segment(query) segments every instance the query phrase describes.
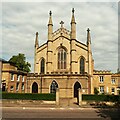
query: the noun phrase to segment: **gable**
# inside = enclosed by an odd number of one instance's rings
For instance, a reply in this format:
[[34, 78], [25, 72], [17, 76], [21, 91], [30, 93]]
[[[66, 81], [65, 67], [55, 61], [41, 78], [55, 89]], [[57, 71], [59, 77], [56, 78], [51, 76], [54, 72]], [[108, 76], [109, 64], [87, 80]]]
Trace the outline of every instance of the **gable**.
[[64, 28], [60, 28], [54, 32], [53, 35], [53, 41], [60, 37], [60, 36], [64, 36], [65, 38], [70, 39], [70, 31]]

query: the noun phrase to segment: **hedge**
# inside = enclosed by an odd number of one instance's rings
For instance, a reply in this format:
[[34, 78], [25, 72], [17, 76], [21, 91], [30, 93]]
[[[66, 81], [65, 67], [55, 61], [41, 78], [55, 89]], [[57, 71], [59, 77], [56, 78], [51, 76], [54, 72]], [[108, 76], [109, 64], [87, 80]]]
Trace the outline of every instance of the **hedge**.
[[35, 93], [37, 94], [33, 93], [35, 94], [31, 93], [2, 93], [2, 99], [13, 99], [26, 100], [46, 100], [55, 101], [56, 99], [56, 95], [54, 94], [41, 94]]
[[[55, 101], [56, 99], [56, 95], [54, 94], [43, 94], [35, 93], [37, 94], [29, 93], [2, 93], [2, 99], [12, 99], [27, 100], [46, 100]], [[104, 101], [108, 102], [106, 101], [111, 102], [120, 102], [120, 95], [95, 95], [87, 94], [83, 94], [82, 96], [82, 100], [85, 101]]]
[[100, 101], [113, 102], [120, 102], [120, 95], [86, 95], [88, 94], [84, 95], [86, 94], [82, 95], [82, 100], [87, 101]]

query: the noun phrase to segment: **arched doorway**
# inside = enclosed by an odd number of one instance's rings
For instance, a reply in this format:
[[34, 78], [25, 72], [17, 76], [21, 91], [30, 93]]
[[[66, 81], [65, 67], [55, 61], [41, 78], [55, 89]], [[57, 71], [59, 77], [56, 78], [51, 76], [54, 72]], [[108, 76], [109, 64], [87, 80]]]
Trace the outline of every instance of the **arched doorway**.
[[58, 85], [56, 81], [54, 80], [53, 80], [50, 87], [50, 93], [56, 93], [56, 89], [58, 88]]
[[32, 93], [38, 93], [38, 85], [35, 81], [32, 85]]
[[76, 82], [74, 85], [74, 97], [77, 97], [78, 99], [78, 89], [80, 88], [81, 90], [81, 86], [79, 82]]

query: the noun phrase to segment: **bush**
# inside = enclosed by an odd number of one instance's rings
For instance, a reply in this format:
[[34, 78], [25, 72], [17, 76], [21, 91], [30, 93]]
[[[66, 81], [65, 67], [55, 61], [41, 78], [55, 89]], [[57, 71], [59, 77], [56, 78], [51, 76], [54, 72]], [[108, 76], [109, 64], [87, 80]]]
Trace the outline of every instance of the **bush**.
[[113, 102], [120, 102], [120, 95], [86, 95], [88, 94], [84, 95], [86, 94], [82, 95], [82, 99], [86, 101], [100, 101]]
[[97, 88], [94, 88], [94, 94], [98, 95], [99, 92]]
[[56, 95], [54, 94], [40, 94], [36, 93], [38, 94], [26, 93], [2, 93], [2, 99], [13, 99], [26, 100], [50, 100], [51, 101], [56, 99]]

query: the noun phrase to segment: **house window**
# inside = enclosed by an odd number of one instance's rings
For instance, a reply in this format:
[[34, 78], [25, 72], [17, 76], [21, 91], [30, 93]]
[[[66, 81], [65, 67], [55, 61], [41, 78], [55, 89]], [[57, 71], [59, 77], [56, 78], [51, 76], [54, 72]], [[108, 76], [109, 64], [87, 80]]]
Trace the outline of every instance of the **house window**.
[[116, 88], [113, 88], [112, 87], [111, 91], [114, 95], [115, 89]]
[[24, 83], [22, 83], [22, 90], [24, 90]]
[[11, 81], [14, 81], [14, 75], [15, 74], [11, 73]]
[[16, 86], [16, 91], [20, 90], [19, 89], [19, 83], [17, 83]]
[[43, 57], [40, 64], [41, 68], [40, 72], [44, 74], [45, 70], [45, 61]]
[[104, 93], [104, 86], [100, 86], [100, 93]]
[[103, 83], [104, 81], [104, 76], [100, 76], [100, 83]]
[[85, 70], [85, 60], [82, 56], [80, 60], [80, 74], [84, 74]]
[[17, 81], [20, 81], [20, 75], [17, 75]]
[[66, 49], [60, 48], [58, 51], [58, 69], [66, 69], [66, 60], [67, 54], [65, 50]]
[[114, 84], [115, 84], [115, 78], [112, 78], [111, 83]]
[[13, 91], [14, 89], [13, 85], [12, 87], [11, 85], [10, 90]]

